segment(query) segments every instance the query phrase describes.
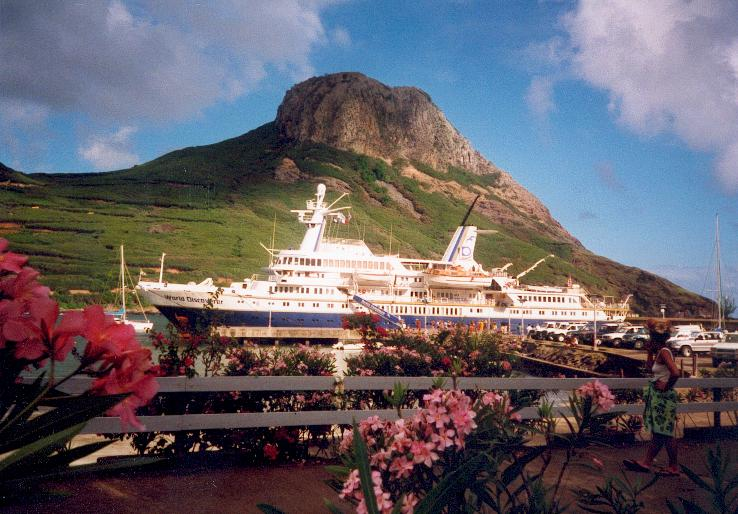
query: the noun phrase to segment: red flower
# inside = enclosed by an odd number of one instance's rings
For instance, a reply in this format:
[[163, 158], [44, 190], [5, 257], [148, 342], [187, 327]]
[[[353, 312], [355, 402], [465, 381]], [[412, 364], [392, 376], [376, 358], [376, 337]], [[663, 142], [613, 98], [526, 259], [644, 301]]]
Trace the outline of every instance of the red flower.
[[443, 357], [440, 362], [444, 367], [448, 368], [450, 367], [452, 363], [451, 359], [447, 356], [445, 357]]
[[263, 450], [264, 456], [268, 459], [274, 461], [278, 456], [279, 452], [278, 447], [272, 444], [268, 443], [264, 445]]
[[86, 324], [83, 335], [88, 341], [84, 354], [84, 359], [91, 363], [103, 359], [109, 364], [128, 349], [141, 347], [135, 338], [135, 331], [132, 326], [117, 323], [112, 316], [106, 315], [100, 305], [94, 305], [84, 309], [83, 314]]
[[11, 252], [5, 252], [8, 246], [8, 242], [5, 238], [0, 238], [0, 271], [5, 270], [14, 273], [20, 273], [22, 268], [26, 263], [28, 259], [27, 257]]
[[0, 291], [5, 297], [25, 302], [31, 301], [36, 298], [47, 298], [50, 292], [49, 288], [39, 284], [35, 279], [39, 276], [39, 272], [29, 267], [24, 267], [17, 275], [5, 277], [0, 283]]
[[82, 333], [83, 324], [75, 313], [66, 314], [61, 323], [55, 328], [56, 320], [59, 312], [58, 304], [49, 298], [40, 297], [29, 300], [28, 305], [28, 310], [19, 315], [18, 303], [16, 303], [15, 312], [16, 316], [6, 320], [3, 326], [3, 338], [7, 341], [15, 341], [16, 345], [14, 354], [16, 358], [34, 361], [50, 356], [57, 361], [63, 361], [74, 345], [74, 338]]

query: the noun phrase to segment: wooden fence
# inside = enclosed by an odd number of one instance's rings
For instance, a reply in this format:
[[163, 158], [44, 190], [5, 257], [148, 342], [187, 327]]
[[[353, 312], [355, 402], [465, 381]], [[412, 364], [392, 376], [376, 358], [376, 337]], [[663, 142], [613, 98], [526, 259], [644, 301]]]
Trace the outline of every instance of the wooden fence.
[[[390, 390], [398, 382], [412, 390], [429, 390], [436, 379], [431, 377], [369, 377], [359, 376], [343, 377], [242, 376], [238, 377], [159, 377], [160, 393], [194, 393], [239, 391], [258, 392], [283, 391], [287, 393], [314, 391], [329, 391], [333, 392], [352, 391]], [[374, 410], [348, 410], [234, 413], [140, 416], [140, 420], [149, 432], [167, 432], [189, 430], [347, 424], [375, 415], [388, 419], [396, 419], [397, 413], [392, 409]], [[588, 378], [503, 378], [476, 377], [457, 379], [457, 387], [466, 390], [522, 390], [571, 391], [592, 380]], [[687, 378], [678, 380], [677, 389], [703, 389], [712, 390], [713, 402], [679, 403], [678, 413], [715, 413], [715, 424], [719, 426], [719, 412], [738, 411], [738, 401], [721, 401], [721, 389], [738, 388], [738, 378]], [[99, 417], [92, 419], [85, 427], [82, 433], [121, 433], [119, 417]], [[648, 383], [647, 378], [604, 378], [599, 381], [615, 390], [640, 389]], [[59, 388], [68, 393], [81, 393], [89, 389], [91, 378], [73, 377]], [[643, 409], [643, 404], [618, 404], [613, 409], [629, 414], [641, 414]], [[527, 407], [519, 411], [523, 419], [537, 418], [537, 408]], [[555, 407], [555, 412], [560, 416], [570, 416], [570, 411], [565, 405]], [[411, 416], [417, 409], [403, 409], [403, 415]], [[451, 387], [451, 378], [446, 378], [445, 388]]]

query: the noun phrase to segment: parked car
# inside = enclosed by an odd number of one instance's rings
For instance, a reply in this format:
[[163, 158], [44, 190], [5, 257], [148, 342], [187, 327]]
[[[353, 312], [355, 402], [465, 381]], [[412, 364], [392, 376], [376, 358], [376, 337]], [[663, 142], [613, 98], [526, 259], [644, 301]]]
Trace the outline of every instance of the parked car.
[[637, 327], [637, 329], [633, 331], [627, 333], [623, 336], [621, 345], [625, 347], [630, 347], [638, 350], [643, 349], [648, 341], [650, 341], [650, 335], [649, 330], [645, 327]]
[[593, 336], [593, 323], [589, 323], [586, 325], [582, 326], [575, 330], [568, 332], [566, 336], [566, 342], [573, 344], [592, 344]]
[[612, 346], [613, 347], [619, 347], [622, 343], [625, 336], [636, 331], [643, 327], [633, 326], [622, 326], [611, 332], [604, 334], [600, 338], [603, 344]]
[[[573, 331], [567, 333], [567, 341], [573, 344], [593, 344], [594, 334], [594, 325], [592, 322], [588, 322], [587, 324]], [[612, 332], [623, 326], [623, 323], [597, 323], [597, 333], [598, 339], [604, 334]]]
[[673, 337], [666, 342], [671, 348], [685, 357], [691, 356], [693, 352], [702, 353], [706, 353], [711, 351], [712, 347], [721, 341], [721, 337], [720, 333], [714, 332], [693, 332], [687, 336]]
[[713, 367], [717, 367], [721, 362], [727, 362], [735, 364], [738, 363], [738, 332], [733, 333], [725, 333], [722, 340], [713, 345], [710, 351], [712, 359], [712, 363]]
[[548, 331], [559, 327], [561, 325], [566, 323], [563, 322], [547, 322], [541, 326], [536, 325], [536, 326], [529, 334], [533, 339], [537, 339], [539, 340], [547, 338]]
[[568, 335], [581, 328], [586, 325], [583, 323], [564, 323], [557, 327], [548, 330], [546, 336], [547, 339], [553, 341], [564, 342]]

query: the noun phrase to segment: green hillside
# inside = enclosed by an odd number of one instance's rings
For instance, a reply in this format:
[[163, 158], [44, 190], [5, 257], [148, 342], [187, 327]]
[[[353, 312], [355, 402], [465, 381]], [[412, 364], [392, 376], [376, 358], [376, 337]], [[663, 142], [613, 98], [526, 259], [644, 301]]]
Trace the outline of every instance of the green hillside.
[[[280, 140], [272, 122], [239, 137], [208, 146], [181, 149], [129, 170], [92, 174], [20, 174], [4, 167], [0, 170], [0, 236], [10, 240], [15, 251], [32, 255], [32, 261], [66, 307], [95, 302], [111, 302], [117, 277], [118, 245], [125, 244], [128, 266], [135, 277], [140, 269], [155, 277], [162, 251], [167, 253], [165, 279], [172, 281], [199, 281], [208, 276], [223, 284], [258, 273], [269, 261], [259, 242], [269, 245], [276, 219], [275, 248], [296, 246], [302, 238], [302, 227], [288, 210], [304, 207], [304, 201], [314, 194], [316, 182], [327, 180], [329, 201], [340, 194], [329, 185], [339, 179], [351, 189], [352, 220], [349, 224], [336, 227], [340, 236], [363, 237], [374, 251], [399, 253], [427, 257], [439, 257], [468, 206], [443, 190], [435, 191], [401, 173], [403, 161], [388, 165], [383, 161], [319, 145], [298, 145]], [[545, 230], [535, 231], [529, 225], [513, 222], [503, 227], [476, 213], [469, 220], [481, 228], [497, 231], [479, 237], [476, 259], [488, 268], [514, 262], [509, 270], [514, 276], [550, 252], [556, 255], [525, 277], [525, 282], [565, 284], [569, 276], [593, 292], [619, 298], [634, 292], [634, 309], [645, 314], [657, 314], [659, 303], [669, 303], [670, 312], [709, 313], [710, 302], [651, 274], [598, 257], [573, 244], [552, 239]], [[413, 165], [431, 177], [466, 187], [486, 187], [493, 178], [470, 174], [461, 169], [436, 170], [420, 162]], [[284, 158], [292, 159], [303, 175], [295, 182], [275, 182], [274, 171]], [[411, 202], [415, 217], [397, 202], [381, 183], [389, 184]]]

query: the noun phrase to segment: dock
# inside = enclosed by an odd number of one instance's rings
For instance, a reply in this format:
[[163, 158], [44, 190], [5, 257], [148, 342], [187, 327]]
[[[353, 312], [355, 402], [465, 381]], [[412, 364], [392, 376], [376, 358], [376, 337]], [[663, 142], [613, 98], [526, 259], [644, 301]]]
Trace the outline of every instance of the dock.
[[220, 336], [242, 339], [254, 339], [280, 341], [302, 341], [306, 342], [319, 341], [324, 342], [329, 339], [334, 342], [339, 341], [358, 341], [361, 337], [357, 331], [338, 328], [320, 328], [312, 327], [308, 328], [298, 327], [245, 327], [218, 327], [217, 331]]

